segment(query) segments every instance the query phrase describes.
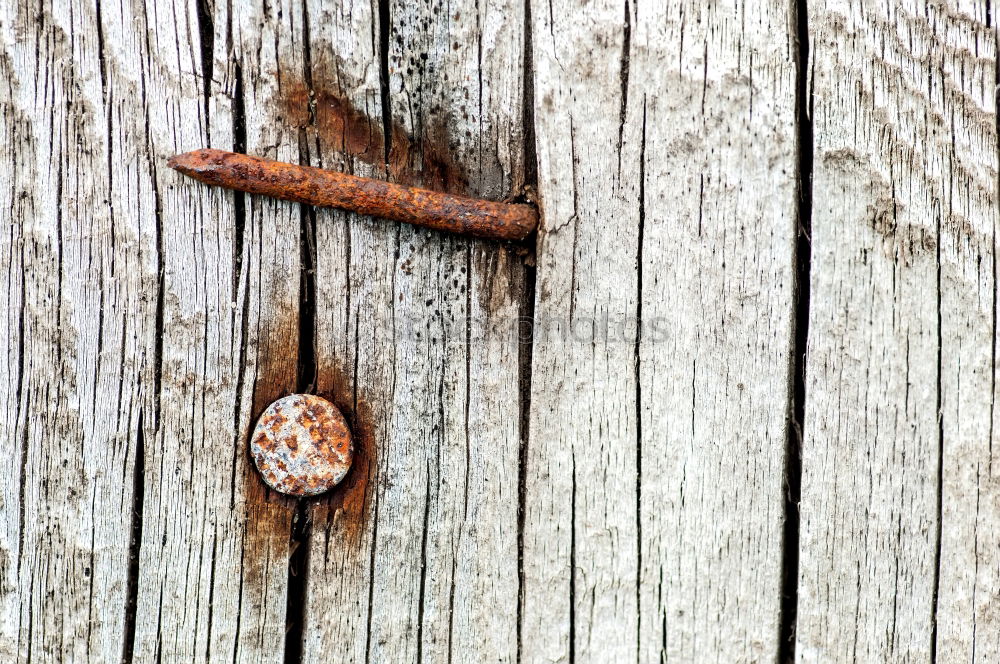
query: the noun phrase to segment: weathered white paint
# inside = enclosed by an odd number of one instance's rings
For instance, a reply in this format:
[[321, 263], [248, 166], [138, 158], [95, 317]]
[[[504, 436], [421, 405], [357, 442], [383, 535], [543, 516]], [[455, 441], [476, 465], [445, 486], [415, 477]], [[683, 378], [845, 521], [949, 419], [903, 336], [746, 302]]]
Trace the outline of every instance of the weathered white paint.
[[[786, 443], [796, 218], [795, 53], [790, 7], [782, 1], [751, 8], [730, 2], [708, 9], [700, 3], [602, 2], [579, 8], [569, 1], [533, 8], [539, 188], [545, 218], [539, 246], [534, 353], [526, 499], [524, 646], [527, 661], [767, 661], [776, 658], [779, 627], [784, 448]], [[567, 338], [544, 328], [558, 320]]]
[[995, 413], [997, 168], [995, 17], [988, 16], [989, 4], [967, 2], [953, 8], [907, 2], [876, 5], [816, 2], [809, 7], [815, 151], [811, 312], [803, 457], [801, 547], [797, 653], [800, 661], [928, 661], [996, 661], [1000, 653], [1000, 520], [1000, 470], [993, 463]]

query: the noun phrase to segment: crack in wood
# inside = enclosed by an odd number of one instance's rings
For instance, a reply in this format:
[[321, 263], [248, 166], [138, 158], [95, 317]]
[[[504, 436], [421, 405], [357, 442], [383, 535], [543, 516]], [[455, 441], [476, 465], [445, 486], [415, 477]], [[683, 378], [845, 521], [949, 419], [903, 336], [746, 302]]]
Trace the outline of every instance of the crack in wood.
[[800, 533], [799, 505], [801, 498], [802, 452], [806, 397], [806, 354], [808, 347], [811, 283], [812, 164], [813, 160], [812, 96], [809, 81], [809, 45], [807, 0], [797, 0], [795, 5], [796, 73], [797, 168], [798, 205], [796, 239], [793, 258], [795, 265], [793, 325], [789, 367], [788, 417], [784, 461], [784, 493], [782, 541], [781, 550], [782, 568], [778, 622], [778, 662], [791, 664], [795, 661], [796, 641], [795, 629], [798, 594], [798, 580]]

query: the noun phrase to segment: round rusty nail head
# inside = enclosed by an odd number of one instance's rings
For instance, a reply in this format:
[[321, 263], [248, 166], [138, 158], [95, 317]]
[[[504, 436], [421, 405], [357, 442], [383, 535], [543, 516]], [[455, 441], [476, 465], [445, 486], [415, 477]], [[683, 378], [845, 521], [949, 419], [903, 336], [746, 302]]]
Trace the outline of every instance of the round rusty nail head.
[[313, 496], [329, 490], [338, 484], [347, 474], [353, 459], [353, 445], [350, 431], [342, 414], [334, 404], [318, 396], [306, 394], [293, 394], [274, 401], [261, 415], [251, 438], [250, 450], [258, 470], [266, 483], [276, 491], [293, 496]]

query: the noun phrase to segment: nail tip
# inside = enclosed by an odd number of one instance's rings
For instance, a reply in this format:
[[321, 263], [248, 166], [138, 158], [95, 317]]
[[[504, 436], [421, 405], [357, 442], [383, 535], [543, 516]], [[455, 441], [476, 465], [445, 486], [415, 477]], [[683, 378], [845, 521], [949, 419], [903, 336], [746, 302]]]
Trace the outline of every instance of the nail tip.
[[190, 175], [198, 170], [198, 156], [202, 151], [190, 151], [173, 155], [167, 159], [167, 166], [183, 174]]

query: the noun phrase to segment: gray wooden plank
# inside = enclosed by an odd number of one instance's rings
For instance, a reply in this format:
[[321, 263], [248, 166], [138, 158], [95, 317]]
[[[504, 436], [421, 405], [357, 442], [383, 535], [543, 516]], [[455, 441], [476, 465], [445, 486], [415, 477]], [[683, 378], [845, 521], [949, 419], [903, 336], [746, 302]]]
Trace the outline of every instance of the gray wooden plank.
[[787, 429], [796, 211], [795, 45], [789, 5], [777, 1], [763, 6], [600, 2], [585, 7], [558, 1], [532, 8], [539, 184], [544, 220], [540, 233], [524, 534], [524, 658], [529, 661], [772, 661], [778, 652], [784, 455]]
[[[206, 144], [233, 146], [238, 107], [250, 106], [245, 132], [250, 148], [275, 142], [272, 117], [256, 99], [272, 95], [271, 63], [283, 56], [267, 37], [278, 16], [244, 16], [235, 31], [229, 17], [202, 15], [194, 2], [184, 6], [58, 6], [40, 13], [26, 7], [8, 8], [3, 58], [10, 101], [3, 106], [16, 164], [3, 191], [15, 213], [4, 257], [11, 280], [4, 340], [17, 353], [5, 369], [5, 418], [18, 440], [4, 492], [3, 652], [11, 659], [118, 661], [122, 658], [276, 660], [283, 655], [291, 504], [264, 493], [244, 452], [247, 428], [259, 402], [294, 387], [297, 340], [299, 210], [269, 201], [245, 200], [183, 180], [164, 166], [168, 154]], [[133, 542], [133, 506], [142, 503], [141, 537]], [[242, 71], [246, 100], [237, 82]], [[134, 614], [128, 599], [138, 594]]]
[[[154, 359], [156, 271], [154, 200], [148, 188], [148, 163], [130, 156], [130, 142], [143, 131], [142, 115], [131, 116], [134, 81], [109, 68], [95, 7], [64, 3], [40, 8], [6, 2], [0, 10], [0, 132], [5, 147], [0, 202], [8, 213], [0, 249], [5, 285], [0, 296], [4, 312], [0, 343], [6, 350], [0, 376], [6, 453], [0, 507], [0, 659], [7, 661], [120, 661], [124, 647], [136, 442], [152, 415], [150, 392]], [[121, 50], [135, 55], [135, 43], [120, 44]]]
[[950, 170], [946, 217], [942, 216], [939, 236], [940, 406], [941, 445], [939, 458], [940, 532], [934, 653], [939, 661], [993, 662], [1000, 659], [1000, 467], [994, 467], [993, 452], [997, 435], [997, 305], [997, 172], [999, 159], [996, 117], [997, 57], [996, 13], [988, 2], [963, 2], [955, 14], [947, 13], [933, 31], [946, 46], [941, 50], [942, 88], [953, 89], [943, 111], [953, 115], [953, 138], [948, 154], [931, 173], [944, 181], [944, 173]]
[[[307, 506], [304, 658], [480, 659], [608, 659], [772, 659], [778, 647], [782, 477], [790, 365], [795, 182], [794, 57], [788, 6], [616, 4], [532, 6], [537, 128], [545, 217], [540, 243], [527, 467], [519, 468], [525, 349], [515, 336], [517, 315], [530, 311], [524, 267], [516, 250], [341, 214], [210, 190], [164, 169], [166, 155], [206, 144], [496, 198], [520, 192], [526, 176], [523, 6], [520, 2], [420, 6], [371, 4], [61, 6], [0, 8], [0, 138], [11, 152], [0, 178], [0, 207], [13, 211], [0, 245], [2, 267], [0, 397], [13, 468], [0, 486], [0, 658], [117, 661], [134, 645], [136, 658], [272, 660], [284, 658], [294, 502], [265, 491], [244, 452], [248, 427], [271, 398], [312, 387], [342, 404], [359, 434], [359, 463], [344, 489]], [[986, 4], [920, 8], [905, 3], [863, 11], [859, 5], [811, 6], [816, 167], [798, 634], [798, 659], [997, 659], [999, 485], [992, 461], [996, 382], [996, 35]], [[297, 371], [302, 295], [308, 318], [315, 312], [315, 385]], [[518, 568], [520, 473], [526, 482], [523, 580]], [[132, 506], [143, 505], [137, 565], [131, 565]]]
[[997, 150], [995, 113], [996, 33], [989, 3], [966, 2], [952, 7], [905, 2], [874, 6], [821, 2], [809, 8], [815, 149], [812, 280], [802, 492], [802, 523], [797, 654], [800, 661], [860, 660], [871, 661], [995, 661], [998, 656], [998, 479], [992, 463], [996, 390], [996, 306]]
[[246, 451], [248, 431], [256, 416], [272, 400], [297, 388], [301, 211], [299, 206], [205, 187], [162, 167], [169, 154], [205, 146], [242, 150], [297, 162], [297, 129], [285, 127], [273, 110], [283, 71], [301, 68], [301, 34], [286, 30], [295, 16], [293, 6], [189, 5], [173, 8], [154, 3], [147, 10], [151, 63], [147, 74], [150, 155], [160, 166], [156, 172], [162, 230], [162, 370], [159, 387], [159, 421], [150, 423], [145, 463], [145, 487], [134, 656], [140, 659], [254, 661], [284, 660], [288, 571], [294, 501], [265, 490]]
[[[329, 394], [352, 415], [360, 455], [343, 491], [311, 508], [304, 657], [306, 661], [351, 660], [392, 661], [513, 661], [516, 655], [519, 407], [519, 343], [514, 333], [524, 294], [524, 267], [511, 248], [328, 211], [316, 211], [316, 350], [319, 392]], [[350, 9], [309, 4], [314, 112], [307, 130], [313, 163], [440, 189], [499, 199], [514, 193], [523, 181], [524, 143], [522, 127], [523, 7], [521, 2], [388, 3], [381, 20], [376, 3], [355, 3]]]

